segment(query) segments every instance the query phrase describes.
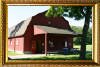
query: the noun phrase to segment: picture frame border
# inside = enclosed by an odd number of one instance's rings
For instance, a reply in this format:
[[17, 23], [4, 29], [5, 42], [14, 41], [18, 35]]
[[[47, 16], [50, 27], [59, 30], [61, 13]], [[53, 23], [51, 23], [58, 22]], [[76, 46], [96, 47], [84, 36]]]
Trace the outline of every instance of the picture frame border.
[[[1, 39], [0, 44], [1, 42], [0, 47], [1, 45], [0, 50], [1, 48], [0, 53], [0, 58], [2, 59], [1, 64], [57, 64], [57, 63], [61, 64], [76, 65], [99, 65], [100, 63], [100, 52], [99, 54], [100, 50], [100, 46], [99, 43], [100, 45], [99, 39], [100, 41], [100, 30], [99, 32], [100, 28], [100, 23], [99, 18], [100, 20], [100, 14], [99, 16], [100, 12], [100, 9], [99, 11], [100, 2], [98, 5], [98, 2], [92, 2], [94, 3], [90, 2], [79, 3], [78, 0], [76, 3], [76, 1], [71, 3], [70, 1], [67, 2], [66, 0], [62, 1], [60, 0], [58, 1], [48, 0], [48, 2], [44, 0], [43, 1], [39, 0], [30, 1], [30, 0], [29, 1], [25, 0], [21, 0], [19, 1], [17, 0], [13, 1], [15, 0], [11, 0], [5, 1], [3, 0], [1, 3], [1, 14], [0, 12], [1, 17], [0, 18], [1, 18], [0, 23], [0, 35], [2, 36]], [[31, 5], [29, 6], [34, 5], [38, 5], [36, 6], [40, 5], [42, 6], [49, 5], [53, 5], [51, 6], [56, 5], [71, 6], [92, 6], [93, 8], [92, 15], [93, 15], [92, 19], [93, 23], [93, 27], [92, 32], [93, 33], [92, 38], [93, 38], [92, 40], [93, 48], [93, 53], [92, 51], [93, 58], [92, 56], [93, 60], [92, 61], [90, 60], [54, 60], [56, 61], [52, 60], [44, 60], [46, 61], [40, 60], [34, 60], [36, 61], [30, 60], [24, 60], [24, 63], [23, 60], [13, 60], [9, 61], [11, 60], [8, 61], [7, 50], [8, 45], [7, 47], [8, 35], [8, 18], [7, 20], [8, 16], [8, 12], [7, 14], [8, 10], [6, 9], [8, 9], [8, 5], [20, 5], [24, 6]]]

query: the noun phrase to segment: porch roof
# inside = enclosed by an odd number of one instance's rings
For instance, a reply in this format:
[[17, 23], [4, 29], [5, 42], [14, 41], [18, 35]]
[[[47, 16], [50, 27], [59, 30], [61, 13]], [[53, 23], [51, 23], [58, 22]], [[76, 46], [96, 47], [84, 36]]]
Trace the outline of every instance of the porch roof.
[[67, 34], [76, 35], [78, 34], [74, 32], [67, 29], [63, 29], [54, 27], [46, 26], [38, 25], [34, 25], [34, 35], [41, 34], [49, 33], [54, 34]]

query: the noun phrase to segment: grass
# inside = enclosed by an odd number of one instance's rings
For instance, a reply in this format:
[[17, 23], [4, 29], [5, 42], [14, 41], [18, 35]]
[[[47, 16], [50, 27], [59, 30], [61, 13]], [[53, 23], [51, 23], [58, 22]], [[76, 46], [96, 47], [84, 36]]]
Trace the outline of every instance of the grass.
[[[92, 51], [92, 45], [86, 45], [86, 51]], [[80, 45], [75, 45], [75, 43], [73, 47], [76, 48], [80, 49]]]
[[[92, 45], [86, 45], [86, 60], [92, 60]], [[74, 45], [74, 48], [78, 48], [80, 51], [80, 45]]]
[[[77, 55], [63, 55], [53, 54], [51, 55], [44, 56], [34, 57], [34, 56], [30, 58], [26, 58], [14, 59], [17, 60], [81, 60], [79, 58], [79, 54]], [[85, 61], [86, 60], [92, 60], [91, 57], [92, 57], [91, 54], [87, 54]]]
[[11, 56], [22, 55], [22, 54], [11, 51], [8, 51], [8, 56]]
[[[45, 56], [46, 55], [42, 56], [41, 55], [37, 56], [37, 57], [33, 55], [32, 57], [28, 58], [21, 58], [16, 60], [79, 60], [79, 54], [69, 54], [65, 55], [61, 54], [47, 54], [49, 55]], [[86, 48], [86, 52], [87, 50], [86, 55], [86, 60], [92, 60], [92, 45], [87, 45]], [[8, 54], [8, 55], [12, 56], [21, 55], [23, 54], [20, 54], [12, 52], [9, 51]], [[78, 45], [74, 45], [74, 48], [78, 48], [80, 51], [80, 46]]]
[[[79, 55], [63, 55], [53, 54], [55, 55], [50, 55], [39, 57], [34, 57], [34, 56], [31, 58], [21, 58], [22, 61], [23, 60], [28, 60], [26, 59], [31, 60], [78, 60]], [[19, 60], [20, 60], [20, 59], [16, 59]], [[69, 58], [69, 56], [70, 56], [70, 57]]]

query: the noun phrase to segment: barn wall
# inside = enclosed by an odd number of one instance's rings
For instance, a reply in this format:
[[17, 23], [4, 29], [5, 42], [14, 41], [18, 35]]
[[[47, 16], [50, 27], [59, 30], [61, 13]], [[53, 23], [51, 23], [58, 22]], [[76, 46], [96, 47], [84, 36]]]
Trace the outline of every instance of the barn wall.
[[[8, 39], [8, 51], [14, 51], [14, 39]], [[12, 40], [12, 45], [11, 43]]]
[[44, 42], [45, 35], [43, 34], [39, 35], [34, 36], [34, 37], [36, 41], [36, 53], [44, 53], [45, 49], [44, 43], [45, 41]]
[[43, 25], [48, 26], [55, 27], [59, 28], [72, 30], [69, 25], [69, 22], [62, 17], [49, 18], [45, 17], [43, 13], [41, 13], [39, 14], [34, 17], [33, 15], [31, 23], [32, 22], [34, 24], [39, 25]]
[[71, 48], [73, 48], [73, 37], [68, 37], [67, 39], [68, 43], [68, 47]]
[[32, 38], [34, 34], [33, 35], [34, 31], [33, 26], [30, 22], [29, 26], [28, 26], [24, 36], [25, 37], [24, 42], [24, 53], [32, 53]]
[[8, 40], [8, 51], [13, 51], [21, 53], [23, 53], [23, 50], [24, 38], [22, 37], [18, 38], [13, 38]]
[[19, 51], [23, 52], [24, 47], [23, 43], [24, 45], [24, 38], [23, 37], [21, 38], [16, 38], [17, 41], [18, 39], [19, 44], [18, 42], [18, 46], [16, 42], [16, 51], [21, 52]]

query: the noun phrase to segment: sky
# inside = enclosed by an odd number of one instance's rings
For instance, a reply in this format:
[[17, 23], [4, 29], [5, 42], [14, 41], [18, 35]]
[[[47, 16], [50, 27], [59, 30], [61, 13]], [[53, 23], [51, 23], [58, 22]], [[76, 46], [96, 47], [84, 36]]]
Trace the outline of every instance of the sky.
[[[22, 21], [27, 19], [30, 18], [30, 17], [42, 12], [43, 12], [49, 9], [51, 7], [49, 6], [8, 6], [8, 28], [12, 27], [12, 26], [16, 25]], [[65, 17], [63, 17], [67, 20], [68, 20], [70, 25], [73, 26], [79, 26], [83, 27], [84, 23], [84, 19], [78, 21], [71, 18]], [[92, 24], [92, 22], [90, 25], [91, 28]]]

